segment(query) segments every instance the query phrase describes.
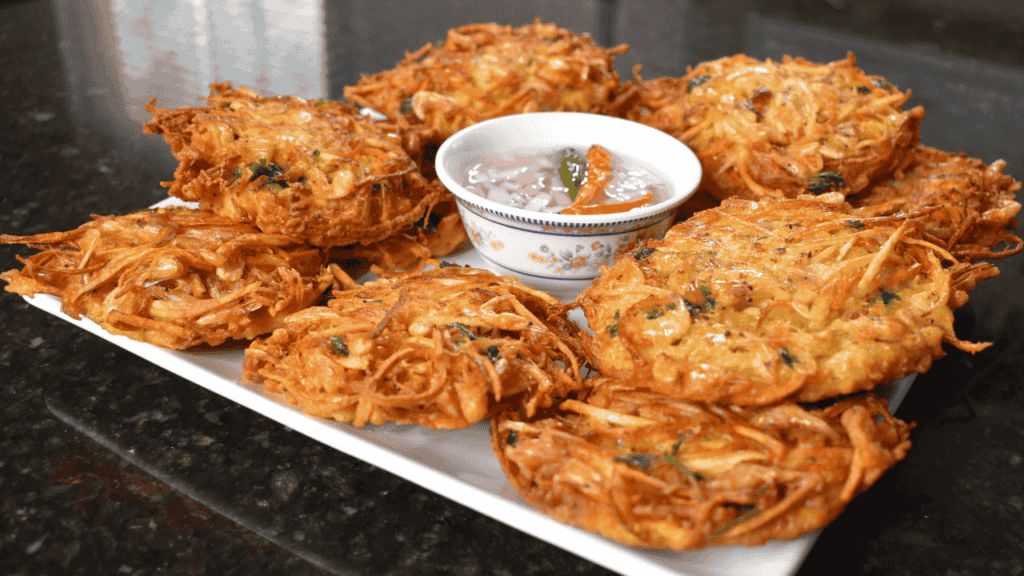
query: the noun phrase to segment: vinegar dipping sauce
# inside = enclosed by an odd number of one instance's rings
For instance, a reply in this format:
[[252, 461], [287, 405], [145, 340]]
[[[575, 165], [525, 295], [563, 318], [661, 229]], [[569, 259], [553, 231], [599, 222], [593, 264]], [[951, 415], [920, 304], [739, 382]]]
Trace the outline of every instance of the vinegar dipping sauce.
[[[466, 189], [480, 196], [505, 205], [538, 212], [557, 213], [573, 204], [574, 199], [559, 173], [560, 157], [565, 147], [552, 150], [530, 151], [507, 158], [500, 158], [492, 154], [487, 154], [469, 168], [464, 176], [464, 184]], [[667, 178], [637, 159], [609, 150], [612, 158], [612, 171], [610, 181], [602, 188], [602, 194], [589, 204], [611, 204], [636, 200], [650, 192], [653, 198], [650, 205], [668, 198]], [[582, 159], [587, 153], [586, 149], [575, 148], [576, 156]]]

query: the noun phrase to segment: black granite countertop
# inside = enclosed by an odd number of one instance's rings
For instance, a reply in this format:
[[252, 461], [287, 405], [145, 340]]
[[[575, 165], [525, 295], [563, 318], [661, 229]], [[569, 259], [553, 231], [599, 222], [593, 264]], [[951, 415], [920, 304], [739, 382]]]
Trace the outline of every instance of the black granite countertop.
[[[335, 1], [111, 2], [104, 0], [0, 0], [0, 233], [27, 234], [72, 229], [94, 214], [121, 214], [148, 206], [167, 196], [159, 181], [169, 179], [175, 164], [160, 141], [141, 136], [142, 104], [155, 95], [165, 108], [194, 103], [210, 80], [230, 80], [265, 92], [335, 97], [362, 72], [378, 71], [454, 26], [479, 20], [523, 24], [538, 16], [611, 45], [628, 42], [632, 49], [617, 62], [624, 77], [640, 61], [645, 77], [682, 74], [688, 64], [741, 52], [764, 58], [793, 54], [820, 61], [839, 59], [853, 49], [861, 66], [913, 91], [913, 102], [926, 105], [922, 142], [986, 160], [1006, 159], [1008, 174], [1024, 180], [1024, 10], [1011, 0], [974, 3], [970, 9], [935, 0], [754, 2], [746, 0], [527, 2], [498, 4]], [[280, 425], [32, 306], [13, 294], [2, 293], [0, 308], [0, 573], [15, 575], [84, 574], [327, 574], [377, 575], [604, 574], [606, 570]], [[1024, 263], [1020, 255], [997, 262], [1003, 274], [979, 284], [957, 316], [958, 335], [995, 344], [974, 356], [953, 350], [917, 379], [896, 415], [916, 423], [911, 453], [826, 529], [800, 569], [800, 574], [912, 574], [1020, 576], [1024, 570]], [[14, 268], [22, 247], [1, 246], [0, 269]]]

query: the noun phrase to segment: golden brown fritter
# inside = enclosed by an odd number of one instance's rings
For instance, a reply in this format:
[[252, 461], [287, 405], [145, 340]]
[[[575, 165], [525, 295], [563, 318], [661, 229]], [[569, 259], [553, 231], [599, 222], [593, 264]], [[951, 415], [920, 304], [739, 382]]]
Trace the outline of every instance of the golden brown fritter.
[[[1018, 227], [1017, 215], [1021, 207], [1016, 195], [1022, 184], [1003, 172], [1006, 162], [1001, 160], [986, 165], [980, 160], [923, 146], [917, 146], [911, 165], [892, 179], [849, 199], [858, 218], [912, 212], [929, 207], [940, 208], [922, 218], [926, 232], [944, 243], [945, 249], [962, 261], [972, 261], [984, 258], [999, 258], [1018, 253], [1024, 246], [1024, 241], [1007, 230]], [[1006, 249], [996, 250], [1004, 242], [1010, 244]]]
[[372, 75], [364, 75], [356, 85], [345, 88], [344, 95], [350, 101], [382, 113], [398, 122], [414, 157], [420, 159], [425, 151], [466, 126], [488, 119], [511, 114], [541, 111], [570, 111], [603, 113], [609, 110], [620, 86], [619, 78], [614, 68], [614, 57], [627, 51], [626, 44], [610, 49], [601, 48], [589, 36], [577, 34], [539, 20], [517, 28], [490, 23], [471, 24], [450, 30], [441, 45], [428, 44], [405, 57], [395, 68]]
[[[860, 219], [816, 200], [729, 200], [672, 228], [664, 238], [620, 259], [576, 299], [594, 333], [587, 341], [592, 360], [603, 374], [620, 377], [682, 399], [760, 406], [782, 400], [811, 401], [871, 389], [885, 382], [928, 369], [946, 341], [972, 351], [981, 348], [956, 339], [950, 305], [957, 280], [945, 266], [956, 261], [942, 248], [925, 240], [915, 220], [902, 216]], [[956, 269], [959, 274], [970, 274], [970, 269]]]
[[781, 62], [761, 61], [742, 54], [699, 64], [681, 78], [668, 77], [644, 81], [637, 75], [629, 87], [635, 93], [627, 117], [670, 133], [692, 148], [704, 167], [703, 187], [718, 198], [794, 198], [800, 194], [830, 191], [853, 195], [908, 164], [918, 139], [923, 107], [901, 110], [911, 92], [902, 92], [881, 77], [868, 75], [856, 66], [852, 52], [846, 59], [822, 65], [786, 56]]
[[248, 346], [243, 367], [246, 378], [264, 383], [269, 391], [282, 393], [309, 414], [349, 422], [356, 426], [393, 422], [448, 429], [468, 426], [487, 418], [500, 409], [523, 409], [529, 414], [580, 386], [578, 328], [564, 316], [564, 307], [554, 298], [520, 284], [516, 279], [469, 268], [447, 267], [399, 278], [378, 280], [335, 293], [327, 305], [304, 310], [285, 319], [285, 327]]
[[469, 238], [458, 211], [454, 199], [445, 199], [434, 205], [424, 220], [407, 229], [382, 240], [367, 245], [359, 244], [333, 249], [329, 252], [332, 259], [344, 264], [346, 271], [366, 270], [384, 278], [424, 270], [434, 259], [452, 254], [469, 245]]
[[492, 446], [511, 484], [536, 508], [560, 521], [588, 530], [629, 546], [676, 550], [735, 544], [758, 545], [773, 539], [791, 539], [828, 525], [855, 495], [865, 490], [907, 453], [909, 425], [889, 415], [885, 402], [872, 395], [845, 399], [824, 409], [806, 408], [792, 402], [755, 409], [690, 403], [652, 392], [617, 388], [619, 381], [598, 379], [597, 391], [584, 401], [564, 400], [556, 410], [547, 410], [532, 418], [508, 411], [492, 420]]
[[290, 234], [320, 247], [377, 242], [420, 220], [446, 192], [438, 180], [428, 180], [401, 146], [393, 126], [381, 125], [362, 116], [356, 109], [339, 102], [286, 97], [264, 98], [245, 88], [233, 89], [229, 83], [213, 84], [207, 105], [169, 110], [156, 108], [152, 100], [146, 109], [155, 117], [143, 127], [146, 133], [163, 135], [180, 163], [173, 182], [164, 182], [172, 196], [194, 202], [236, 221], [253, 223], [265, 232]]
[[311, 305], [333, 282], [323, 268], [323, 253], [290, 236], [263, 233], [248, 224], [239, 224], [208, 211], [174, 207], [142, 211], [124, 216], [98, 217], [72, 231], [26, 236], [2, 235], [2, 242], [27, 244], [42, 250], [28, 259], [18, 258], [24, 265], [23, 271], [11, 270], [0, 275], [8, 291], [23, 295], [50, 294], [60, 297], [64, 313], [78, 320], [83, 314], [110, 332], [168, 348], [183, 349], [203, 344], [218, 345], [229, 339], [251, 339], [278, 327], [281, 317]]

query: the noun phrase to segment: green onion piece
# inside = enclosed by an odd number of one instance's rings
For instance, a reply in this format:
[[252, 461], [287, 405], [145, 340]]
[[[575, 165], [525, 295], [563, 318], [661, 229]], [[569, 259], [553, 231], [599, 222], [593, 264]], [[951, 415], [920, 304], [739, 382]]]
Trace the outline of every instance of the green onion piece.
[[872, 83], [876, 86], [880, 88], [887, 89], [897, 89], [897, 86], [893, 84], [884, 78], [879, 77], [872, 80]]
[[684, 299], [684, 304], [691, 317], [695, 317], [703, 312], [702, 306], [697, 305], [693, 303], [688, 300]]
[[412, 101], [412, 96], [406, 98], [402, 101], [400, 105], [399, 112], [404, 115], [412, 114], [414, 111]]
[[689, 93], [695, 88], [700, 86], [712, 78], [710, 75], [702, 75], [694, 78], [688, 83], [686, 91]]
[[761, 513], [761, 510], [755, 507], [747, 510], [737, 517], [709, 535], [711, 539], [712, 539], [727, 531], [733, 527], [754, 517]]
[[810, 183], [807, 185], [808, 192], [819, 193], [825, 192], [834, 188], [840, 188], [845, 186], [844, 180], [841, 172], [835, 171], [824, 171], [816, 176], [809, 178]]
[[645, 246], [630, 254], [637, 260], [645, 259], [652, 255], [656, 250]]
[[343, 336], [332, 336], [329, 340], [332, 352], [340, 355], [346, 357], [349, 355], [349, 351], [347, 345]]
[[631, 453], [617, 456], [614, 460], [617, 462], [622, 462], [633, 466], [637, 466], [644, 469], [648, 469], [651, 466], [652, 456], [648, 454], [638, 453]]
[[482, 350], [491, 362], [494, 363], [498, 362], [501, 358], [500, 349], [496, 346], [492, 345]]
[[667, 462], [682, 472], [689, 477], [698, 480], [703, 480], [703, 475], [691, 470], [684, 465], [672, 454], [667, 454], [661, 457]]
[[654, 461], [660, 459], [665, 461], [689, 477], [699, 481], [704, 480], [706, 477], [702, 474], [689, 469], [678, 460], [674, 454], [654, 455], [643, 453], [629, 453], [617, 456], [614, 460], [616, 462], [622, 462], [630, 465], [639, 467], [645, 470], [649, 469]]
[[709, 312], [715, 309], [716, 305], [716, 299], [711, 297], [713, 293], [710, 288], [705, 285], [699, 286], [699, 290], [704, 298], [705, 302], [702, 306], [703, 312]]
[[466, 326], [460, 322], [456, 322], [448, 326], [457, 328], [467, 339], [471, 341], [477, 339], [477, 336]]
[[891, 305], [894, 302], [901, 299], [899, 295], [884, 286], [881, 290], [878, 298], [882, 300], [883, 304], [887, 306]]

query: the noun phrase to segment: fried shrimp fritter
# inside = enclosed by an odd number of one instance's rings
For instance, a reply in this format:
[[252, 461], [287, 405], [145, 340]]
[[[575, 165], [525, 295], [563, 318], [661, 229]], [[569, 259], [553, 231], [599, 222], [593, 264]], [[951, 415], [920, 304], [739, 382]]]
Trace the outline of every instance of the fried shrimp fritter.
[[919, 140], [919, 125], [924, 113], [923, 107], [901, 110], [911, 92], [902, 92], [881, 77], [868, 75], [856, 67], [853, 53], [843, 60], [822, 65], [786, 56], [781, 62], [761, 61], [742, 54], [699, 64], [682, 77], [642, 81], [637, 74], [631, 85], [637, 93], [627, 117], [670, 133], [692, 148], [701, 161], [705, 176], [702, 185], [717, 198], [794, 198], [800, 194], [830, 191], [853, 195], [907, 165]]
[[758, 406], [786, 399], [805, 402], [871, 389], [882, 383], [928, 369], [934, 359], [943, 356], [943, 341], [974, 352], [985, 346], [961, 342], [954, 334], [950, 302], [957, 299], [954, 273], [970, 274], [972, 269], [943, 266], [956, 260], [940, 247], [924, 239], [916, 221], [905, 216], [860, 219], [816, 200], [729, 200], [672, 228], [664, 238], [620, 259], [576, 299], [595, 334], [586, 340], [594, 362], [602, 374], [621, 377], [681, 399]]
[[[1000, 160], [987, 165], [980, 160], [923, 146], [918, 146], [911, 164], [893, 179], [869, 189], [849, 200], [854, 208], [852, 214], [862, 217], [914, 212], [923, 208], [935, 206], [941, 208], [924, 217], [925, 231], [945, 243], [945, 249], [961, 260], [970, 261], [986, 258], [999, 258], [1018, 253], [1024, 246], [1024, 241], [1007, 230], [1018, 227], [1017, 215], [1021, 207], [1015, 194], [1022, 184], [1004, 173], [1005, 161]], [[997, 247], [1005, 242], [1009, 248], [997, 251]]]
[[327, 305], [304, 310], [287, 318], [284, 327], [248, 347], [243, 367], [247, 379], [264, 383], [269, 391], [280, 392], [309, 414], [351, 423], [357, 427], [390, 421], [442, 429], [461, 428], [483, 420], [500, 409], [523, 409], [529, 414], [580, 386], [580, 346], [577, 327], [565, 317], [563, 307], [556, 299], [512, 279], [469, 268], [447, 267], [393, 279], [382, 279], [334, 293]]
[[392, 127], [379, 125], [344, 103], [288, 97], [265, 98], [245, 88], [233, 89], [229, 83], [213, 84], [207, 105], [169, 110], [156, 108], [152, 100], [146, 108], [155, 117], [143, 127], [147, 134], [162, 134], [180, 163], [173, 181], [164, 183], [172, 196], [198, 203], [236, 221], [255, 223], [262, 231], [297, 236], [316, 246], [340, 246], [358, 242], [369, 243], [384, 239], [420, 220], [446, 192], [438, 180], [428, 180], [402, 147]]
[[758, 545], [773, 539], [792, 539], [829, 524], [855, 495], [867, 489], [889, 468], [906, 456], [910, 426], [890, 415], [884, 401], [872, 395], [852, 397], [822, 409], [804, 408], [794, 402], [759, 408], [743, 408], [690, 403], [652, 392], [615, 388], [616, 381], [604, 381], [587, 400], [564, 400], [556, 410], [545, 410], [534, 419], [509, 411], [492, 420], [491, 444], [511, 484], [535, 507], [557, 520], [597, 533], [628, 546], [676, 550], [735, 544]]
[[217, 345], [231, 339], [252, 339], [277, 327], [282, 317], [311, 305], [332, 283], [332, 276], [324, 270], [322, 252], [286, 235], [262, 233], [251, 225], [235, 223], [212, 212], [181, 207], [167, 207], [121, 216], [98, 217], [72, 231], [26, 236], [0, 236], [4, 244], [18, 243], [38, 247], [41, 252], [21, 261], [25, 269], [6, 271], [0, 278], [8, 283], [5, 290], [23, 295], [49, 294], [61, 297], [63, 313], [78, 320], [83, 314], [110, 332], [167, 348], [184, 349], [204, 344]]
[[372, 75], [364, 75], [356, 85], [345, 88], [344, 95], [349, 101], [374, 109], [397, 121], [408, 139], [407, 146], [416, 158], [419, 151], [441, 142], [462, 128], [480, 121], [510, 114], [541, 111], [569, 111], [603, 113], [609, 109], [621, 84], [612, 60], [629, 48], [624, 44], [608, 50], [599, 46], [589, 37], [538, 21], [518, 28], [490, 23], [471, 24], [450, 30], [441, 45], [428, 44], [405, 57], [395, 68]]

